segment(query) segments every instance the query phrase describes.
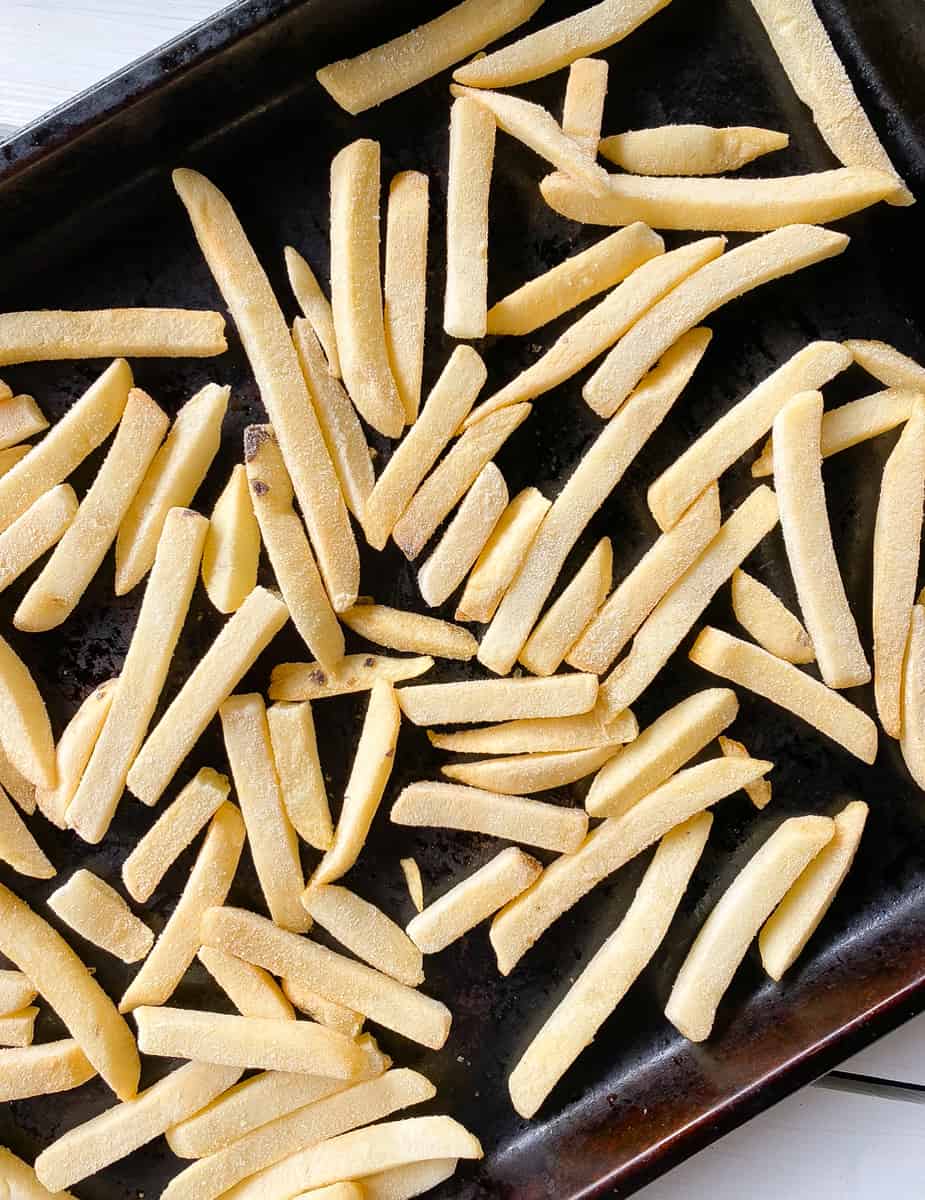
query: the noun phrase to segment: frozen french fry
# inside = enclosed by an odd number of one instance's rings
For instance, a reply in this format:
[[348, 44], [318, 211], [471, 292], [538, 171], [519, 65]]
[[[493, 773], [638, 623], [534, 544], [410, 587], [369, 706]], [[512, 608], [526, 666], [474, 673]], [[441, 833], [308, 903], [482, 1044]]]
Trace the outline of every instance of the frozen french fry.
[[96, 358], [112, 356], [139, 357], [210, 357], [223, 353], [227, 348], [224, 332], [224, 318], [217, 312], [160, 308], [127, 308], [80, 311], [43, 310], [28, 312], [10, 312], [0, 315], [0, 365], [37, 361]]
[[404, 1200], [421, 1195], [449, 1179], [455, 1174], [458, 1160], [454, 1158], [442, 1159], [428, 1159], [395, 1167], [363, 1177], [362, 1185], [364, 1200]]
[[869, 374], [889, 388], [898, 388], [914, 390], [920, 392], [925, 390], [925, 367], [888, 344], [880, 341], [857, 339], [849, 339], [843, 343], [855, 362]]
[[32, 1045], [34, 1034], [34, 1023], [39, 1011], [37, 1007], [32, 1006], [10, 1014], [0, 1017], [0, 1047], [4, 1047], [20, 1049], [27, 1048]]
[[13, 764], [0, 743], [0, 784], [17, 804], [24, 813], [30, 815], [36, 810], [36, 788]]
[[0, 1167], [9, 1195], [17, 1200], [76, 1200], [70, 1192], [51, 1193], [39, 1181], [33, 1168], [18, 1158], [4, 1147], [0, 1147]]
[[256, 585], [260, 553], [260, 532], [252, 506], [245, 467], [239, 463], [234, 466], [228, 480], [212, 511], [202, 557], [202, 580], [210, 600], [219, 612], [229, 614], [237, 610]]
[[4, 590], [43, 554], [60, 540], [73, 520], [78, 508], [77, 498], [70, 484], [58, 484], [40, 496], [28, 509], [0, 534], [0, 591]]
[[390, 184], [387, 213], [383, 299], [386, 342], [390, 366], [404, 408], [406, 424], [413, 424], [417, 417], [420, 400], [425, 329], [428, 225], [429, 218], [428, 177], [417, 171], [404, 171], [394, 176]]
[[589, 623], [594, 618], [611, 589], [613, 552], [610, 538], [601, 539], [567, 586], [538, 622], [519, 655], [520, 662], [533, 674], [547, 676], [555, 672]]
[[789, 142], [788, 134], [766, 129], [747, 126], [717, 128], [698, 124], [670, 124], [654, 128], [630, 131], [602, 139], [599, 144], [600, 154], [624, 170], [638, 175], [661, 176], [687, 176], [720, 175], [733, 171], [767, 153], [785, 148]]
[[595, 747], [624, 744], [633, 740], [638, 735], [638, 726], [631, 712], [627, 709], [609, 723], [605, 722], [595, 707], [586, 713], [568, 717], [553, 717], [513, 720], [490, 726], [447, 733], [427, 732], [434, 748], [468, 754], [536, 754], [589, 749]]
[[303, 315], [323, 351], [326, 368], [334, 378], [339, 379], [341, 375], [332, 308], [309, 264], [299, 252], [289, 245], [284, 250], [284, 258], [290, 285]]
[[[77, 1088], [94, 1077], [96, 1072], [76, 1040], [64, 1039], [13, 1050], [5, 1050], [0, 1056], [0, 1102], [8, 1103], [15, 1100], [46, 1096]], [[0, 1165], [4, 1151], [0, 1148]]]
[[789, 662], [800, 664], [811, 662], [816, 658], [812, 642], [802, 624], [771, 590], [743, 570], [737, 569], [732, 576], [731, 595], [734, 614], [744, 629], [767, 651]]
[[418, 571], [418, 585], [424, 602], [431, 607], [439, 606], [457, 589], [480, 554], [508, 503], [509, 495], [504, 477], [493, 462], [488, 462], [478, 474], [434, 549]]
[[319, 757], [312, 710], [308, 702], [296, 704], [282, 702], [272, 705], [267, 712], [272, 749], [284, 805], [292, 826], [301, 838], [319, 850], [328, 850], [333, 842], [333, 828], [324, 777]]
[[415, 909], [418, 913], [422, 912], [424, 907], [424, 900], [423, 883], [419, 866], [413, 857], [400, 859], [400, 865], [405, 878], [409, 896]]
[[0, 451], [0, 477], [6, 474], [30, 452], [33, 448], [29, 443], [19, 445]]
[[902, 726], [900, 746], [904, 762], [917, 785], [925, 790], [925, 609], [918, 603], [913, 607], [904, 661], [902, 701]]
[[32, 396], [22, 394], [6, 398], [0, 398], [0, 450], [5, 450], [48, 428], [49, 423]]
[[197, 953], [197, 957], [215, 981], [222, 988], [242, 1016], [274, 1020], [295, 1020], [295, 1011], [272, 976], [261, 968], [218, 950], [203, 946]]
[[431, 655], [442, 658], [466, 661], [475, 656], [478, 644], [472, 634], [456, 625], [424, 615], [377, 604], [356, 605], [341, 615], [341, 621], [364, 639], [392, 649]]
[[56, 747], [57, 782], [53, 789], [35, 788], [35, 803], [46, 819], [62, 829], [67, 828], [67, 811], [82, 777], [110, 710], [118, 679], [112, 679], [99, 686], [86, 697], [64, 730]]
[[0, 861], [7, 863], [17, 873], [34, 878], [49, 879], [56, 875], [56, 868], [43, 852], [4, 790], [0, 786]]
[[566, 786], [586, 777], [598, 770], [620, 750], [619, 742], [604, 746], [575, 750], [521, 754], [446, 765], [441, 768], [443, 774], [448, 778], [471, 786], [509, 795], [529, 795], [537, 792]]
[[448, 179], [447, 183], [446, 270], [443, 325], [446, 333], [458, 339], [484, 337], [487, 330], [487, 302], [489, 199], [494, 156], [496, 123], [493, 114], [470, 98], [454, 99], [450, 112]]
[[[772, 788], [769, 780], [762, 778], [750, 784], [745, 785], [744, 790], [755, 807], [759, 810], [765, 808], [772, 798]], [[717, 739], [722, 753], [726, 757], [748, 758], [752, 757], [743, 743], [734, 739], [721, 735]]]
[[354, 1038], [359, 1037], [365, 1020], [364, 1015], [324, 997], [298, 980], [283, 978], [281, 984], [284, 995], [296, 1009], [320, 1023]]
[[397, 693], [402, 713], [416, 725], [458, 724], [542, 717], [565, 717], [587, 712], [594, 706], [598, 687], [596, 676], [580, 674], [567, 674], [544, 679], [522, 678], [491, 680], [472, 680], [459, 682], [405, 687]]
[[37, 995], [37, 990], [21, 971], [0, 969], [0, 1015], [4, 1016], [22, 1009], [30, 1005]]
[[83, 938], [127, 963], [137, 962], [149, 953], [154, 943], [154, 934], [148, 926], [133, 913], [121, 895], [92, 872], [82, 869], [73, 873], [66, 883], [48, 897], [48, 906], [58, 917]]
[[29, 669], [5, 639], [0, 636], [0, 740], [11, 762], [21, 774], [38, 788], [53, 788], [57, 781], [57, 771], [54, 742], [45, 703]]
[[302, 901], [308, 913], [317, 923], [361, 960], [413, 988], [424, 981], [422, 958], [420, 951], [403, 930], [377, 907], [345, 888], [331, 885], [319, 885], [306, 889]]
[[582, 58], [575, 61], [570, 65], [563, 106], [562, 132], [572, 139], [593, 159], [597, 158], [608, 78], [608, 64], [604, 59]]
[[434, 667], [434, 660], [429, 656], [397, 658], [364, 654], [345, 655], [332, 671], [327, 671], [318, 663], [280, 663], [272, 671], [269, 693], [271, 700], [284, 701], [318, 700], [370, 690], [378, 680], [396, 683], [422, 675]]
[[536, 488], [527, 487], [512, 499], [500, 517], [470, 573], [456, 610], [456, 620], [485, 622], [490, 621], [504, 593], [510, 585], [525, 557], [534, 536], [551, 503]]

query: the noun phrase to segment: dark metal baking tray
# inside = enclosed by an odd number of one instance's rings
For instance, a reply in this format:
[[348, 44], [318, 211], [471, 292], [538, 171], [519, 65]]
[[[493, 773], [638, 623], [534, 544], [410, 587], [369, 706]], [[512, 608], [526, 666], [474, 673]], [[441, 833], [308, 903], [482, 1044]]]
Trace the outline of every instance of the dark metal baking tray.
[[[427, 962], [427, 989], [450, 1004], [455, 1020], [447, 1048], [436, 1056], [382, 1036], [399, 1061], [423, 1068], [439, 1086], [439, 1104], [479, 1133], [488, 1155], [441, 1190], [441, 1197], [575, 1200], [607, 1193], [625, 1195], [925, 1007], [925, 803], [888, 738], [870, 769], [763, 701], [744, 694], [734, 730], [755, 753], [775, 760], [773, 804], [756, 814], [742, 795], [721, 803], [708, 849], [657, 958], [530, 1125], [512, 1114], [505, 1077], [538, 1025], [623, 912], [648, 860], [643, 855], [565, 916], [507, 980], [498, 978], [484, 929]], [[170, 185], [170, 167], [199, 166], [228, 191], [291, 316], [280, 250], [291, 241], [325, 274], [328, 161], [345, 142], [362, 134], [382, 140], [384, 181], [400, 168], [424, 169], [432, 178], [431, 302], [425, 385], [434, 379], [451, 346], [439, 327], [448, 104], [446, 75], [357, 119], [342, 113], [314, 82], [315, 67], [376, 43], [444, 7], [410, 0], [261, 0], [234, 6], [33, 125], [0, 147], [0, 308], [219, 304], [220, 300]], [[853, 239], [847, 255], [755, 292], [709, 320], [715, 339], [687, 392], [574, 550], [573, 565], [604, 532], [614, 537], [617, 575], [629, 569], [656, 531], [644, 504], [647, 482], [704, 427], [799, 346], [814, 337], [881, 337], [923, 360], [921, 204], [910, 209], [875, 208], [839, 224]], [[857, 795], [872, 806], [857, 864], [802, 960], [780, 986], [768, 980], [751, 954], [721, 1007], [715, 1036], [702, 1047], [683, 1042], [661, 1015], [670, 985], [696, 928], [741, 864], [782, 818], [801, 811], [831, 813]], [[834, 165], [744, 0], [678, 0], [607, 55], [611, 68], [605, 131], [676, 121], [755, 124], [788, 129], [792, 145], [751, 172], [782, 174]], [[919, 196], [925, 192], [925, 11], [918, 0], [821, 0], [820, 9], [880, 135]], [[0, 598], [4, 634], [34, 665], [57, 732], [89, 688], [119, 671], [140, 595], [113, 600], [111, 556], [73, 618], [61, 630], [29, 638], [12, 630], [9, 617], [33, 573]], [[412, 915], [396, 863], [401, 852], [418, 856], [430, 895], [494, 852], [485, 838], [392, 828], [383, 814], [403, 783], [438, 769], [423, 733], [406, 728], [382, 816], [350, 882], [402, 921]], [[599, 236], [546, 210], [535, 190], [543, 165], [510, 139], [501, 136], [492, 193], [491, 290], [493, 298]], [[865, 642], [870, 642], [870, 550], [880, 470], [894, 439], [886, 436], [827, 463], [826, 480], [840, 560]], [[554, 494], [599, 425], [581, 402], [578, 379], [542, 399], [499, 457], [512, 492], [529, 481]], [[240, 448], [242, 427], [263, 413], [233, 329], [229, 354], [211, 361], [136, 361], [136, 380], [172, 411], [208, 378], [234, 388], [222, 449], [197, 502], [207, 512]], [[71, 1094], [7, 1105], [0, 1112], [0, 1141], [30, 1159], [54, 1137], [112, 1102], [98, 1080]], [[128, 796], [105, 843], [89, 848], [39, 822], [38, 837], [64, 875], [80, 863], [110, 878], [152, 817]], [[155, 1195], [177, 1168], [162, 1140], [75, 1188], [85, 1200]], [[58, 417], [104, 364], [61, 363], [10, 368], [2, 374]], [[363, 709], [362, 697], [316, 705], [333, 798], [343, 786]], [[395, 549], [364, 561], [363, 590], [385, 601], [416, 603], [413, 573]], [[164, 697], [169, 699], [220, 623], [199, 591]], [[709, 679], [685, 662], [686, 644], [638, 707], [642, 721]], [[511, 377], [564, 323], [529, 337], [484, 345], [491, 386]], [[749, 565], [793, 604], [779, 534], [764, 540]], [[190, 866], [191, 851], [176, 865], [143, 912], [160, 929]], [[273, 662], [306, 656], [292, 632], [283, 632], [242, 686], [264, 688]], [[194, 964], [173, 1002], [223, 1006], [201, 969]], [[131, 972], [75, 938], [111, 994], [120, 995]], [[202, 763], [221, 764], [220, 740], [212, 728], [181, 771], [179, 785]], [[522, 90], [558, 111], [565, 77], [560, 73]], [[870, 383], [855, 369], [828, 388], [828, 403], [862, 393]], [[751, 486], [745, 463], [722, 481], [726, 512]], [[40, 907], [54, 884], [28, 883], [3, 868], [0, 877]], [[231, 899], [263, 909], [249, 860]], [[549, 0], [533, 22], [542, 24], [582, 5]], [[727, 599], [720, 597], [706, 618], [732, 628]], [[99, 453], [77, 473], [78, 490], [93, 477]], [[56, 1019], [43, 1008], [38, 1036], [53, 1036]], [[144, 1076], [150, 1081], [172, 1064], [150, 1061]], [[870, 711], [870, 688], [855, 697]]]

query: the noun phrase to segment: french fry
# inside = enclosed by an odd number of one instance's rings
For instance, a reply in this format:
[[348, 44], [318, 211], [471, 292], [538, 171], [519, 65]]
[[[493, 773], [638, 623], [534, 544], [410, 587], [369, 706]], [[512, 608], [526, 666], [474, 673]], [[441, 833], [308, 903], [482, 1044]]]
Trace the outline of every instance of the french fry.
[[608, 63], [604, 60], [589, 58], [576, 59], [570, 66], [563, 105], [562, 132], [573, 140], [593, 159], [597, 158], [608, 78]]
[[163, 1004], [172, 994], [203, 943], [200, 931], [200, 923], [204, 913], [211, 907], [223, 903], [233, 880], [245, 840], [245, 826], [238, 810], [233, 804], [225, 801], [215, 814], [180, 897], [151, 952], [124, 993], [119, 1007], [121, 1012], [129, 1012], [142, 1006]]
[[610, 353], [585, 384], [582, 393], [587, 403], [601, 416], [609, 416], [620, 407], [645, 374], [682, 335], [725, 304], [766, 283], [790, 274], [841, 253], [848, 244], [847, 236], [811, 225], [795, 224], [781, 228], [738, 246], [717, 260], [702, 267], [649, 309]]
[[[7, 1103], [16, 1100], [51, 1095], [78, 1087], [95, 1076], [96, 1072], [77, 1042], [71, 1038], [4, 1052], [0, 1055], [0, 1102]], [[0, 1165], [4, 1151], [0, 1148]]]
[[363, 964], [338, 954], [308, 939], [278, 928], [264, 918], [235, 908], [215, 908], [202, 919], [202, 942], [234, 954], [287, 980], [306, 986], [319, 994], [423, 1045], [437, 1050], [446, 1042], [452, 1015], [444, 1005]]
[[0, 450], [7, 449], [48, 428], [49, 423], [31, 395], [18, 395], [4, 399], [0, 397]]
[[530, 1043], [509, 1077], [509, 1090], [515, 1110], [526, 1119], [533, 1117], [553, 1088], [595, 1036], [658, 949], [665, 936], [705, 846], [712, 823], [712, 813], [700, 812], [664, 835], [623, 919], [580, 973]]
[[0, 1015], [5, 1016], [31, 1005], [38, 993], [26, 976], [21, 971], [0, 969]]
[[197, 957], [215, 981], [227, 995], [242, 1016], [276, 1020], [296, 1020], [293, 1007], [271, 976], [261, 968], [218, 950], [203, 946], [197, 953]]
[[320, 1200], [365, 1200], [366, 1193], [359, 1183], [348, 1181], [342, 1181], [319, 1188], [313, 1188], [299, 1194], [294, 1200]]
[[52, 1195], [38, 1180], [33, 1168], [18, 1158], [4, 1147], [0, 1147], [0, 1166], [9, 1196], [21, 1200], [76, 1200], [70, 1192], [62, 1192]]
[[823, 24], [810, 0], [752, 0], [752, 4], [797, 95], [811, 110], [816, 126], [837, 158], [844, 164], [875, 168], [892, 174], [896, 184], [895, 193], [889, 202], [900, 205], [911, 205], [914, 200], [875, 133]]
[[[17, 608], [13, 621], [17, 628], [30, 632], [41, 632], [59, 626], [70, 616], [99, 567], [122, 525], [147, 474], [168, 425], [168, 417], [144, 391], [132, 388], [112, 445], [96, 477], [51, 556]], [[157, 536], [163, 527], [164, 512], [157, 527]]]
[[429, 1159], [396, 1167], [364, 1177], [361, 1183], [362, 1193], [365, 1200], [406, 1200], [423, 1194], [455, 1175], [458, 1160], [454, 1158], [443, 1159]]
[[536, 488], [527, 487], [514, 497], [500, 517], [471, 571], [456, 610], [456, 620], [485, 622], [490, 621], [504, 593], [516, 575], [540, 524], [551, 504]]
[[380, 971], [411, 987], [415, 987], [424, 981], [422, 958], [420, 951], [403, 930], [377, 907], [345, 888], [330, 885], [308, 887], [303, 895], [302, 902], [310, 916], [340, 943], [360, 959]]
[[319, 758], [314, 722], [310, 704], [305, 702], [300, 704], [278, 703], [271, 706], [267, 712], [272, 749], [284, 805], [292, 826], [301, 838], [319, 850], [331, 849], [334, 835], [325, 782]]
[[661, 176], [692, 176], [719, 175], [736, 170], [760, 156], [786, 147], [790, 142], [787, 134], [771, 130], [747, 126], [717, 128], [698, 124], [670, 124], [654, 128], [629, 131], [600, 140], [599, 153], [624, 170], [638, 175]]
[[424, 902], [423, 883], [420, 870], [416, 861], [413, 857], [400, 859], [400, 865], [405, 878], [410, 898], [415, 909], [419, 914], [424, 908]]
[[634, 702], [655, 678], [692, 628], [719, 589], [778, 521], [778, 509], [776, 495], [763, 485], [751, 493], [727, 520], [697, 560], [661, 599], [635, 636], [629, 653], [613, 669], [601, 686], [601, 702], [606, 712], [615, 714]]
[[4, 381], [0, 379], [0, 401], [8, 400], [13, 396], [13, 392], [9, 385]]
[[19, 445], [0, 451], [0, 477], [6, 474], [18, 463], [33, 449], [32, 445], [28, 444]]
[[479, 869], [456, 884], [411, 921], [407, 927], [408, 937], [426, 954], [438, 953], [493, 914], [531, 884], [542, 871], [542, 865], [517, 847], [508, 847]]
[[862, 801], [852, 801], [834, 817], [834, 835], [797, 878], [760, 931], [758, 940], [763, 966], [770, 977], [778, 981], [799, 956], [826, 913], [852, 865], [868, 815], [868, 806]]
[[64, 730], [56, 748], [57, 783], [53, 789], [35, 788], [35, 802], [42, 814], [53, 824], [62, 829], [67, 827], [67, 810], [72, 800], [110, 710], [118, 680], [114, 678], [102, 684], [86, 697]]
[[701, 239], [665, 254], [658, 254], [642, 264], [560, 336], [549, 350], [506, 385], [472, 411], [465, 422], [471, 425], [497, 410], [544, 394], [573, 376], [625, 335], [649, 309], [681, 282], [723, 253], [726, 239], [714, 237]]
[[343, 109], [355, 115], [396, 96], [467, 58], [528, 20], [539, 7], [543, 0], [499, 0], [487, 6], [479, 0], [463, 0], [448, 11], [404, 34], [351, 59], [341, 60], [319, 70], [315, 77]]
[[341, 810], [335, 830], [333, 843], [311, 877], [311, 886], [333, 882], [348, 871], [359, 857], [391, 773], [401, 721], [401, 714], [397, 694], [390, 682], [378, 679], [373, 685], [361, 735], [357, 747]]
[[73, 873], [67, 881], [47, 898], [48, 906], [60, 919], [84, 939], [127, 963], [138, 962], [149, 953], [154, 943], [154, 935], [150, 928], [133, 913], [119, 893], [91, 872], [82, 869]]
[[378, 680], [396, 683], [423, 675], [435, 665], [430, 655], [411, 658], [393, 658], [364, 654], [347, 654], [330, 673], [317, 663], [280, 663], [272, 670], [269, 695], [272, 700], [290, 701], [318, 700], [370, 690]]
[[901, 435], [884, 468], [874, 531], [872, 592], [874, 683], [876, 705], [881, 724], [889, 736], [899, 738], [902, 725], [902, 682], [903, 662], [915, 599], [925, 494], [925, 396], [917, 401]]
[[0, 786], [0, 860], [6, 863], [20, 874], [34, 878], [49, 879], [56, 875], [56, 869], [41, 849], [4, 790]]
[[509, 493], [503, 476], [494, 462], [488, 462], [478, 474], [433, 550], [419, 570], [417, 580], [422, 598], [429, 607], [439, 606], [458, 588], [483, 549], [509, 501]]
[[294, 322], [292, 334], [303, 376], [347, 507], [361, 524], [365, 518], [366, 504], [375, 482], [370, 450], [359, 418], [343, 386], [329, 369], [317, 337], [306, 320], [297, 318]]
[[294, 1007], [315, 1020], [352, 1038], [358, 1038], [365, 1020], [363, 1015], [333, 1001], [327, 999], [297, 980], [283, 978], [281, 984], [284, 994]]
[[21, 1049], [31, 1046], [34, 1035], [34, 1023], [39, 1011], [37, 1007], [32, 1006], [10, 1014], [0, 1017], [0, 1047], [5, 1047]]
[[[773, 420], [776, 451], [775, 487], [777, 492], [781, 528], [800, 607], [824, 683], [832, 688], [855, 687], [870, 680], [871, 674], [848, 602], [832, 541], [821, 469], [820, 431], [824, 399], [819, 392], [802, 392], [793, 397]], [[911, 607], [915, 587], [913, 579], [908, 603]], [[899, 635], [904, 646], [905, 629]]]
[[526, 36], [487, 56], [465, 64], [454, 72], [454, 80], [475, 87], [508, 87], [542, 77], [567, 66], [579, 58], [596, 53], [620, 41], [667, 4], [668, 0], [603, 0], [593, 6]]
[[925, 790], [925, 608], [918, 602], [912, 611], [903, 671], [901, 750], [904, 762], [917, 785]]
[[0, 740], [11, 762], [21, 774], [38, 788], [53, 788], [57, 781], [55, 751], [52, 732], [44, 701], [27, 666], [6, 641], [0, 636]]
[[179, 767], [223, 702], [288, 619], [288, 611], [280, 598], [258, 586], [226, 623], [144, 743], [127, 776], [127, 786], [144, 804], [155, 804]]
[[341, 373], [332, 308], [309, 264], [300, 253], [290, 246], [285, 246], [284, 259], [291, 288], [306, 321], [323, 351], [326, 368], [334, 378], [341, 379]]
[[[86, 841], [98, 843], [106, 833], [126, 785], [127, 776], [142, 744], [169, 670], [170, 663], [185, 621], [196, 581], [208, 524], [204, 518], [191, 510], [179, 508], [168, 513], [126, 658], [109, 703], [109, 709], [69, 805], [63, 810], [66, 821]], [[94, 712], [87, 713], [86, 739], [90, 742], [94, 725]], [[85, 745], [83, 730], [78, 722], [77, 751]]]
[[509, 795], [529, 795], [537, 792], [566, 786], [588, 776], [598, 770], [620, 750], [619, 742], [604, 746], [575, 750], [496, 757], [473, 762], [455, 763], [443, 766], [440, 771], [448, 778], [477, 788]]
[[595, 708], [586, 713], [570, 717], [551, 717], [508, 721], [495, 725], [443, 734], [428, 731], [429, 739], [434, 748], [468, 754], [535, 754], [590, 749], [596, 747], [623, 744], [632, 740], [638, 735], [638, 725], [629, 709], [606, 724]]
[[237, 610], [256, 585], [261, 543], [259, 529], [251, 502], [245, 466], [239, 463], [233, 467], [228, 481], [212, 511], [202, 557], [202, 580], [210, 601], [220, 613], [229, 614]]
[[719, 530], [721, 521], [718, 487], [714, 482], [706, 488], [675, 526], [659, 537], [612, 593], [566, 655], [566, 661], [576, 669], [600, 674], [607, 670], [664, 595], [696, 560]]
[[607, 537], [601, 539], [567, 586], [538, 622], [519, 655], [519, 661], [533, 674], [546, 676], [554, 673], [600, 608], [609, 593], [612, 583], [612, 543]]
[[390, 816], [394, 824], [416, 827], [431, 827], [476, 832], [566, 854], [574, 853], [582, 844], [588, 825], [586, 812], [515, 795], [508, 795], [451, 783], [421, 781], [405, 786], [392, 808]]
[[[759, 779], [753, 783], [746, 785], [743, 790], [745, 791], [755, 808], [760, 810], [766, 807], [772, 797], [772, 789], [770, 781], [766, 779]], [[722, 753], [726, 757], [748, 758], [752, 757], [743, 743], [734, 739], [721, 735], [717, 739]]]
[[299, 365], [293, 343], [268, 280], [234, 212], [224, 195], [205, 177], [188, 169], [173, 172], [174, 186], [186, 208], [200, 246], [238, 328], [270, 421], [277, 435], [325, 585], [336, 612], [355, 602], [359, 579], [359, 558], [349, 517]]
[[367, 501], [364, 527], [369, 544], [379, 551], [384, 548], [395, 525], [404, 512], [419, 486], [470, 410], [487, 374], [483, 361], [472, 347], [456, 346], [428, 397], [420, 416], [390, 458]]
[[921, 392], [925, 389], [925, 367], [888, 344], [880, 341], [857, 339], [849, 339], [844, 342], [844, 346], [850, 353], [854, 361], [869, 374], [889, 388], [909, 389]]
[[225, 352], [224, 318], [217, 312], [163, 308], [128, 308], [72, 312], [51, 310], [0, 313], [0, 365], [38, 361], [97, 358], [113, 356], [136, 357], [211, 357]]
[[693, 330], [666, 354], [657, 368], [644, 380], [622, 412], [601, 431], [581, 459], [545, 517], [518, 574], [502, 600], [480, 644], [479, 661], [499, 675], [510, 670], [523, 647], [569, 553], [593, 515], [613, 489], [674, 404], [706, 350], [711, 336], [709, 330]]
[[8, 793], [24, 813], [30, 815], [36, 810], [36, 788], [12, 763], [0, 744], [0, 784]]
[[484, 337], [487, 331], [487, 287], [488, 263], [489, 200], [495, 145], [496, 122], [493, 114], [470, 98], [459, 98], [452, 103], [450, 114], [448, 179], [447, 185], [446, 266], [443, 325], [446, 334], [459, 339]]
[[501, 973], [506, 976], [549, 927], [599, 883], [676, 827], [765, 774], [774, 765], [766, 760], [718, 758], [684, 769], [650, 792], [619, 817], [609, 819], [592, 831], [576, 852], [564, 854], [547, 866], [535, 883], [498, 913], [491, 926], [490, 937]]
[[390, 366], [404, 409], [406, 424], [413, 424], [417, 417], [420, 400], [425, 328], [425, 311], [429, 207], [427, 175], [414, 171], [403, 171], [394, 176], [390, 184], [387, 215], [383, 302], [386, 343]]
[[877, 755], [877, 727], [869, 716], [837, 693], [792, 665], [751, 644], [708, 626], [702, 630], [689, 653], [690, 660], [707, 670], [756, 693], [797, 716], [865, 762], [872, 763]]
[[341, 615], [341, 621], [365, 640], [396, 650], [417, 652], [447, 659], [467, 661], [477, 652], [477, 643], [472, 634], [456, 625], [424, 615], [376, 604], [356, 605]]
[[523, 678], [490, 680], [473, 680], [451, 683], [405, 687], [397, 693], [402, 712], [415, 725], [459, 724], [543, 717], [565, 717], [587, 712], [594, 706], [597, 695], [597, 678], [591, 675], [567, 674], [544, 679]]
[[811, 639], [801, 623], [769, 588], [742, 570], [738, 568], [732, 575], [731, 592], [733, 611], [739, 623], [767, 651], [791, 663], [801, 664], [814, 661], [815, 653]]
[[51, 926], [6, 888], [0, 885], [0, 951], [29, 978], [40, 994], [55, 1011], [95, 1068], [120, 1099], [130, 1099], [136, 1094], [140, 1070], [137, 1048], [130, 1029], [111, 1001], [78, 957]]
[[805, 868], [834, 836], [834, 824], [829, 818], [818, 816], [793, 817], [784, 821], [742, 869], [717, 903], [699, 932], [677, 976], [665, 1010], [666, 1016], [685, 1037], [694, 1042], [704, 1041], [710, 1035], [718, 1006], [738, 966], [761, 927]]
[[221, 1069], [209, 1064], [194, 1062], [175, 1070], [132, 1100], [109, 1109], [88, 1121], [69, 1130], [38, 1156], [35, 1167], [38, 1178], [50, 1190], [56, 1192], [106, 1168], [163, 1134], [171, 1125], [190, 1116], [236, 1082], [242, 1071], [236, 1067]]

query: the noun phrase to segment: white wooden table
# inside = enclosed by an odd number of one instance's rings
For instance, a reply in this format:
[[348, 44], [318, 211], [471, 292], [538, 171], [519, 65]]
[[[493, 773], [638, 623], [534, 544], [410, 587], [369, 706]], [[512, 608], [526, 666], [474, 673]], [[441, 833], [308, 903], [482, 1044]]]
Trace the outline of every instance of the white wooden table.
[[[858, 1082], [852, 1092], [825, 1083], [808, 1088], [720, 1141], [643, 1191], [642, 1200], [830, 1200], [869, 1200], [874, 1195], [893, 1200], [922, 1197], [925, 1171], [925, 1020], [924, 1015], [843, 1065], [845, 1072], [914, 1086], [888, 1089]], [[22, 125], [213, 12], [220, 6], [209, 0], [15, 0], [0, 0], [0, 135]]]

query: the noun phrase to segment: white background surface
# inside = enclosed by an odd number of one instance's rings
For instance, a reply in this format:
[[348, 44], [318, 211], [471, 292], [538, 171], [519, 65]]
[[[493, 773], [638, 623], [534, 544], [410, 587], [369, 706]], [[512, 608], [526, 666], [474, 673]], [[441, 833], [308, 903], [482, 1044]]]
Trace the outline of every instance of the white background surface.
[[[816, 1085], [782, 1103], [686, 1163], [640, 1194], [644, 1200], [868, 1200], [877, 1195], [893, 1200], [925, 1196], [925, 1092], [894, 1099], [852, 1094]], [[0, 0], [0, 131], [22, 125], [217, 9], [212, 0]], [[844, 1070], [925, 1086], [925, 1015], [844, 1065]]]

